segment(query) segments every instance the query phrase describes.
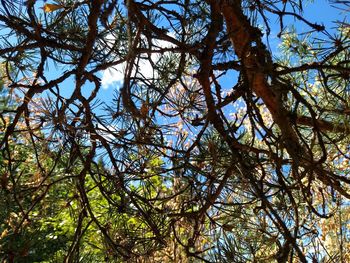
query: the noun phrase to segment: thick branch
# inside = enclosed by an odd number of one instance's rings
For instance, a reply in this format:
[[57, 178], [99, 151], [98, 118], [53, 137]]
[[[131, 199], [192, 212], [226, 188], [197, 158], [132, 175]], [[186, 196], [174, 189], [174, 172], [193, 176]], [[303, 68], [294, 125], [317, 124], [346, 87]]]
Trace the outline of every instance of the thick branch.
[[350, 131], [348, 127], [332, 123], [327, 121], [321, 120], [313, 120], [313, 118], [305, 116], [297, 116], [296, 121], [297, 124], [303, 125], [311, 127], [314, 127], [316, 123], [318, 129], [323, 132], [327, 132], [344, 133], [348, 134]]
[[221, 1], [221, 10], [226, 21], [228, 34], [237, 55], [241, 59], [243, 68], [245, 72], [249, 85], [256, 95], [260, 97], [264, 102], [281, 131], [285, 146], [290, 155], [297, 159], [303, 158], [307, 157], [306, 152], [301, 145], [294, 129], [291, 124], [291, 120], [289, 116], [289, 112], [284, 108], [283, 103], [278, 91], [267, 83], [268, 75], [266, 72], [268, 70], [270, 59], [265, 48], [261, 46], [260, 31], [252, 26], [250, 24], [248, 20], [243, 13], [239, 1]]

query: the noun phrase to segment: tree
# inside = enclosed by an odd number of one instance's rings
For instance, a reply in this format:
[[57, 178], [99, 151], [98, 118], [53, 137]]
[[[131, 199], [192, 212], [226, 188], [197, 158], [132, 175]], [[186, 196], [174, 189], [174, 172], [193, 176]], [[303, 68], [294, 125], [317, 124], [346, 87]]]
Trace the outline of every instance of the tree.
[[[5, 68], [6, 88], [18, 97], [18, 103], [11, 112], [1, 110], [2, 119], [11, 115], [11, 122], [4, 126], [0, 144], [3, 163], [1, 172], [9, 171], [12, 184], [5, 188], [16, 198], [18, 187], [28, 183], [37, 172], [40, 176], [34, 192], [39, 196], [29, 201], [34, 191], [22, 191], [29, 205], [20, 208], [16, 214], [20, 223], [15, 229], [26, 230], [25, 221], [32, 220], [40, 224], [49, 218], [56, 222], [67, 218], [72, 227], [65, 239], [68, 245], [58, 248], [60, 259], [68, 262], [113, 260], [117, 262], [192, 262], [292, 262], [325, 261], [346, 262], [350, 256], [348, 237], [349, 159], [349, 58], [350, 28], [346, 20], [338, 21], [334, 31], [307, 19], [302, 1], [194, 0], [172, 1], [60, 0], [47, 2], [2, 0], [0, 11], [0, 29], [2, 33], [0, 55]], [[114, 101], [104, 101], [102, 86], [114, 81], [105, 77], [110, 75], [117, 80]], [[275, 18], [280, 24], [278, 37], [281, 43], [279, 56], [269, 39]], [[285, 23], [290, 16], [307, 28], [309, 32], [298, 32]], [[18, 158], [20, 144], [30, 149], [31, 167], [28, 163], [29, 154]], [[331, 1], [344, 10], [350, 10], [350, 1]], [[45, 207], [52, 212], [36, 217], [35, 210], [42, 211]], [[50, 229], [54, 234], [62, 230]], [[37, 252], [28, 248], [28, 254]]]

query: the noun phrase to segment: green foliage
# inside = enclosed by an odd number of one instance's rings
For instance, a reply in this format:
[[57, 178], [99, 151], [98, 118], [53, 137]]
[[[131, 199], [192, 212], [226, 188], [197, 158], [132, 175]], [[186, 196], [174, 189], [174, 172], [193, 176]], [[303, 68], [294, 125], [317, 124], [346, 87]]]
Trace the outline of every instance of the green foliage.
[[[349, 101], [349, 24], [345, 21], [337, 23], [337, 29], [330, 33], [324, 26], [308, 20], [302, 10], [307, 7], [300, 1], [186, 1], [118, 1], [114, 0], [78, 1], [17, 1], [2, 0], [0, 7], [0, 187], [0, 260], [7, 262], [127, 262], [346, 262], [350, 260], [349, 215], [349, 161], [350, 106]], [[290, 16], [309, 29], [305, 32], [299, 33], [301, 28], [285, 24]], [[276, 18], [279, 23], [278, 40], [270, 38], [270, 32], [278, 30], [272, 23]], [[115, 97], [109, 99], [110, 91], [102, 89], [115, 86]], [[332, 1], [348, 10], [347, 1]], [[270, 45], [273, 41], [280, 41], [279, 50]]]

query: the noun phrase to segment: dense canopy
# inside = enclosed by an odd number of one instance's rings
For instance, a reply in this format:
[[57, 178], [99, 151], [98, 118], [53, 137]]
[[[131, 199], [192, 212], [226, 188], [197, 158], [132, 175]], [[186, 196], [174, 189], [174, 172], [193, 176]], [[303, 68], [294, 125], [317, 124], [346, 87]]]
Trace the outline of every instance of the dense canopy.
[[350, 195], [350, 99], [350, 25], [347, 21], [350, 1], [324, 1], [323, 6], [339, 16], [330, 19], [333, 23], [320, 23], [305, 14], [316, 5], [310, 1], [288, 0], [157, 0], [47, 0], [0, 0], [0, 195], [0, 259], [6, 262], [350, 262], [350, 209], [348, 199]]

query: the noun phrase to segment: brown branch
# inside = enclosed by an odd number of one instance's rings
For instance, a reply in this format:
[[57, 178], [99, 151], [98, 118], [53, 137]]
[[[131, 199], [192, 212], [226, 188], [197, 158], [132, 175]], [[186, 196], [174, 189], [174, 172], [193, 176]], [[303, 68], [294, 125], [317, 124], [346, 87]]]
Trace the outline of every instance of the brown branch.
[[[283, 75], [292, 73], [297, 72], [299, 72], [307, 70], [313, 70], [311, 69], [318, 70], [332, 70], [337, 71], [341, 73], [350, 74], [350, 69], [346, 67], [343, 67], [339, 65], [326, 65], [321, 63], [316, 62], [309, 64], [305, 64], [295, 67], [283, 67], [283, 69], [278, 71], [277, 72], [278, 75]], [[277, 65], [277, 67], [281, 67], [283, 66]]]
[[83, 50], [82, 56], [81, 56], [77, 71], [77, 76], [83, 73], [84, 70], [90, 59], [93, 48], [98, 31], [97, 25], [97, 21], [99, 17], [101, 7], [104, 1], [102, 0], [93, 0], [91, 4], [90, 14], [88, 18], [88, 22], [89, 30], [86, 40], [85, 48]]
[[[288, 111], [284, 108], [283, 103], [278, 91], [267, 83], [268, 74], [266, 72], [273, 65], [269, 65], [270, 59], [269, 54], [262, 45], [260, 31], [252, 26], [244, 14], [238, 1], [227, 1], [225, 0], [220, 3], [221, 10], [226, 22], [228, 34], [237, 55], [242, 60], [242, 66], [245, 72], [249, 85], [256, 95], [262, 99], [270, 112], [275, 122], [279, 127], [281, 131], [284, 144], [289, 154], [297, 160], [303, 158], [310, 159], [301, 145], [294, 129], [291, 124], [291, 120]], [[258, 46], [254, 47], [254, 42]]]
[[310, 117], [306, 116], [297, 116], [296, 119], [296, 123], [302, 125], [313, 127], [317, 126], [317, 127], [320, 131], [325, 132], [344, 133], [348, 134], [350, 131], [350, 129], [346, 126], [345, 125], [341, 126], [340, 124], [335, 124], [324, 120], [314, 119]]
[[76, 51], [80, 52], [83, 50], [81, 47], [77, 47], [73, 45], [57, 42], [54, 40], [47, 38], [44, 37], [35, 33], [35, 30], [31, 31], [24, 26], [24, 25], [28, 24], [26, 22], [22, 20], [17, 17], [12, 17], [12, 19], [10, 19], [2, 15], [0, 15], [0, 21], [2, 21], [10, 28], [16, 31], [21, 34], [25, 35], [29, 40], [34, 41], [34, 40], [38, 42], [33, 44], [35, 45], [50, 47], [55, 49], [59, 48], [60, 49], [65, 49], [71, 51]]

